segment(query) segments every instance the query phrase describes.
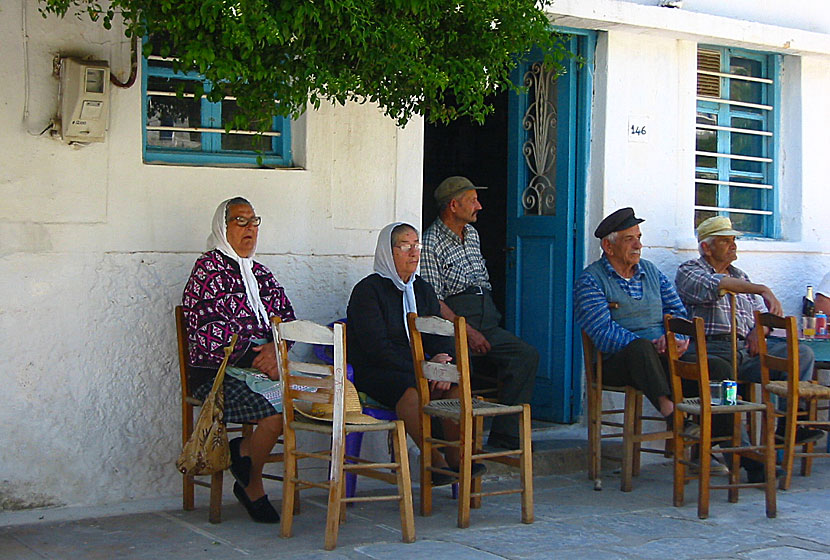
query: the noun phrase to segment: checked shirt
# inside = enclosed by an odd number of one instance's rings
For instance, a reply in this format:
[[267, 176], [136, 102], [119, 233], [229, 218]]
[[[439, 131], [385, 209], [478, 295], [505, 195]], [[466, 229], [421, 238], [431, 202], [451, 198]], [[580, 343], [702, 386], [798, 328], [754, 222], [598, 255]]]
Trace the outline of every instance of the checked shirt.
[[[675, 281], [679, 295], [691, 315], [704, 318], [706, 335], [730, 333], [730, 301], [728, 295], [718, 296], [718, 287], [721, 280], [726, 275], [715, 273], [714, 269], [702, 256], [701, 258], [687, 261], [680, 265], [676, 274]], [[755, 325], [754, 310], [766, 311], [762, 298], [757, 294], [737, 294], [736, 303], [737, 334], [744, 338]], [[748, 275], [740, 269], [730, 265], [727, 270], [729, 276], [750, 282]]]
[[490, 290], [489, 277], [480, 248], [480, 240], [476, 229], [469, 224], [464, 225], [464, 240], [456, 234], [438, 217], [423, 235], [423, 246], [420, 274], [433, 288], [439, 300], [443, 300], [450, 296], [457, 294], [469, 287], [478, 286]]

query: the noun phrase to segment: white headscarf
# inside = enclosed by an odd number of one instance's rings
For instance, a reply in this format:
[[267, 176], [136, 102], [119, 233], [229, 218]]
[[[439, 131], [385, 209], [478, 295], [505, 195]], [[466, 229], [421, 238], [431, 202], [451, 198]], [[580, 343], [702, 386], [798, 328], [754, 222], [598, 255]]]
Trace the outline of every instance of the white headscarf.
[[392, 230], [399, 225], [407, 225], [418, 234], [417, 229], [410, 225], [402, 222], [395, 222], [384, 227], [379, 233], [374, 260], [374, 271], [382, 277], [390, 279], [402, 293], [403, 305], [403, 320], [406, 331], [409, 337], [408, 323], [406, 319], [407, 313], [412, 312], [417, 314], [417, 307], [414, 289], [415, 276], [420, 272], [420, 263], [408, 281], [404, 282], [399, 275], [395, 267], [391, 243]]
[[227, 239], [227, 228], [226, 215], [228, 204], [233, 198], [221, 202], [214, 215], [210, 234], [207, 239], [207, 250], [217, 249], [224, 254], [239, 264], [248, 302], [259, 322], [268, 327], [270, 319], [260, 297], [258, 283], [252, 269], [255, 246], [250, 256], [246, 258], [240, 257], [231, 246]]

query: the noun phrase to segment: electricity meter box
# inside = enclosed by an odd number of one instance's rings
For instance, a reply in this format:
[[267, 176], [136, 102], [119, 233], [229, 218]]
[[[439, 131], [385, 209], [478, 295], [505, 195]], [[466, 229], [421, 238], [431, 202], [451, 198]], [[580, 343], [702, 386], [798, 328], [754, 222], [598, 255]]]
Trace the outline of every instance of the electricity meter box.
[[108, 127], [110, 72], [107, 61], [82, 60], [70, 58], [60, 58], [60, 108], [61, 136], [65, 142], [103, 142]]

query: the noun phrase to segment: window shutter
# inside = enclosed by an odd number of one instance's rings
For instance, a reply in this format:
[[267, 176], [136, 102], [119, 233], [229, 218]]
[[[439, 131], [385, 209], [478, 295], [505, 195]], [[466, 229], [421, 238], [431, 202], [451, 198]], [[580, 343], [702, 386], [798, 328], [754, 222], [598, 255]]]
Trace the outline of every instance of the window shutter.
[[720, 85], [721, 81], [719, 76], [700, 73], [700, 71], [721, 72], [721, 52], [717, 51], [702, 49], [698, 49], [697, 66], [698, 73], [697, 78], [697, 95], [717, 98], [721, 97]]

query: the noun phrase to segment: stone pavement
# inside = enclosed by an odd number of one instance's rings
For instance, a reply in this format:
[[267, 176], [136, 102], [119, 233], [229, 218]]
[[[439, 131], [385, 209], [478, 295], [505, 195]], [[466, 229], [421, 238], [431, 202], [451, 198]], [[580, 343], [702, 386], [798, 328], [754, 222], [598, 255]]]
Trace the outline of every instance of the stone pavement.
[[[17, 560], [68, 559], [74, 560], [119, 559], [317, 559], [438, 559], [555, 558], [612, 560], [618, 558], [664, 559], [733, 558], [759, 560], [783, 558], [792, 559], [830, 557], [830, 461], [816, 461], [811, 478], [795, 477], [790, 491], [778, 492], [778, 518], [765, 518], [763, 493], [756, 489], [742, 490], [738, 504], [728, 504], [725, 490], [713, 492], [709, 520], [696, 518], [696, 483], [688, 484], [686, 506], [672, 507], [671, 463], [663, 458], [645, 464], [632, 493], [619, 492], [619, 474], [604, 472], [604, 491], [596, 492], [584, 472], [535, 476], [535, 524], [521, 525], [518, 494], [484, 499], [482, 508], [471, 512], [471, 527], [464, 530], [456, 528], [456, 509], [448, 487], [436, 490], [433, 516], [425, 518], [418, 515], [416, 486], [416, 543], [401, 544], [398, 512], [395, 503], [356, 504], [349, 508], [347, 523], [341, 527], [337, 550], [324, 552], [325, 496], [310, 490], [303, 494], [303, 513], [295, 518], [294, 538], [281, 540], [278, 527], [253, 524], [228, 491], [222, 513], [224, 522], [214, 526], [207, 522], [207, 490], [197, 488], [197, 510], [182, 512], [177, 498], [84, 509], [63, 508], [0, 513], [0, 558]], [[485, 478], [485, 488], [516, 484], [517, 480], [502, 475]], [[381, 492], [384, 487], [362, 478], [359, 492]], [[280, 487], [276, 482], [268, 491], [279, 502]]]

